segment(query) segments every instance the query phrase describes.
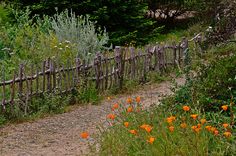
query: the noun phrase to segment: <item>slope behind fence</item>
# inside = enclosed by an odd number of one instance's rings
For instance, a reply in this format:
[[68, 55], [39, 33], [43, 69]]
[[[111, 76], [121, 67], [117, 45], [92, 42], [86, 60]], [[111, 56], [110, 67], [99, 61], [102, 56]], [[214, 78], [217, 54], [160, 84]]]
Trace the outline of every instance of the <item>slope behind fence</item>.
[[116, 47], [113, 53], [106, 54], [100, 53], [97, 54], [92, 63], [88, 64], [88, 63], [77, 58], [73, 61], [68, 59], [66, 66], [60, 64], [54, 60], [49, 59], [43, 62], [42, 63], [41, 67], [27, 67], [22, 64], [20, 65], [18, 70], [11, 80], [5, 80], [4, 74], [2, 75], [3, 79], [0, 83], [1, 91], [0, 99], [1, 101], [1, 112], [3, 113], [7, 111], [13, 111], [15, 104], [27, 106], [28, 102], [34, 97], [39, 96], [45, 93], [49, 93], [62, 95], [78, 89], [90, 87], [92, 81], [96, 83], [96, 89], [100, 92], [115, 87], [122, 88], [124, 80], [137, 80], [140, 82], [144, 82], [149, 71], [163, 72], [167, 67], [182, 66], [183, 64], [184, 52], [188, 47], [188, 40], [184, 38], [181, 43], [169, 45], [162, 45], [150, 46], [143, 50], [130, 47]]

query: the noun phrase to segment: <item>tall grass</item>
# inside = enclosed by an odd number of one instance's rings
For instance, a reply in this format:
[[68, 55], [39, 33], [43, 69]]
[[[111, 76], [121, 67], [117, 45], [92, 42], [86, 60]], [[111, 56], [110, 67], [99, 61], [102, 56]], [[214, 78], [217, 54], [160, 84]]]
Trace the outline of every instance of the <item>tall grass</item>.
[[[153, 108], [149, 111], [145, 110], [140, 112], [138, 106], [142, 105], [135, 102], [128, 104], [121, 104], [119, 109], [112, 112], [116, 116], [115, 120], [108, 117], [108, 122], [112, 125], [108, 130], [102, 133], [100, 155], [158, 155], [162, 156], [169, 155], [169, 156], [176, 155], [196, 155], [202, 156], [213, 155], [215, 156], [232, 155], [236, 154], [235, 139], [233, 127], [226, 121], [222, 120], [220, 124], [215, 124], [213, 120], [208, 115], [201, 113], [198, 109], [190, 108], [189, 106], [179, 107], [179, 111], [175, 113], [162, 110], [161, 107]], [[229, 106], [227, 106], [227, 110], [222, 110], [218, 113], [219, 117], [225, 111], [229, 111]], [[129, 111], [128, 107], [132, 107], [132, 111]]]

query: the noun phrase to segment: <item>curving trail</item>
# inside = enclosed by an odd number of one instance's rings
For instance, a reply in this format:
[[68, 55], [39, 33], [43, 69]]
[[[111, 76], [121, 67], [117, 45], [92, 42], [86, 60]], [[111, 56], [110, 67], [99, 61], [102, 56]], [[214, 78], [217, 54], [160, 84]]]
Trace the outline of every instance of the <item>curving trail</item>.
[[[89, 150], [87, 143], [80, 139], [80, 132], [89, 130], [90, 135], [96, 135], [97, 130], [96, 126], [100, 125], [106, 120], [106, 116], [110, 111], [111, 104], [120, 101], [125, 101], [128, 96], [134, 97], [139, 95], [142, 99], [142, 104], [147, 108], [153, 104], [158, 105], [161, 99], [166, 96], [172, 94], [170, 88], [172, 83], [166, 81], [159, 84], [145, 85], [139, 90], [131, 95], [119, 95], [114, 98], [111, 101], [103, 100], [100, 105], [81, 106], [70, 112], [56, 115], [42, 119], [32, 122], [17, 124], [8, 125], [0, 129], [0, 156], [60, 156], [69, 155], [73, 156], [87, 154]], [[185, 82], [184, 78], [177, 78], [176, 81], [180, 86]]]

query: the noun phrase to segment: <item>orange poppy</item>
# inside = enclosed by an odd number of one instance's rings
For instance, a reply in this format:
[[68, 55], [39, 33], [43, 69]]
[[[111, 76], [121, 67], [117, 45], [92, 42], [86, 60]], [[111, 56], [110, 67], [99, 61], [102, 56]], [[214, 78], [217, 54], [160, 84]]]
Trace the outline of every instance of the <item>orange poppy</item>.
[[133, 106], [132, 108], [131, 106], [127, 108], [127, 112], [129, 113], [133, 111]]
[[86, 139], [90, 136], [89, 135], [88, 132], [83, 132], [80, 134], [81, 138]]
[[227, 105], [224, 105], [220, 107], [225, 111], [229, 108], [228, 107]]
[[217, 135], [215, 136], [219, 135], [219, 131], [217, 130], [215, 130], [214, 133], [214, 135]]
[[155, 138], [153, 137], [149, 137], [149, 139], [147, 141], [148, 143], [153, 144], [153, 143], [155, 140]]
[[176, 118], [175, 116], [171, 116], [166, 119], [168, 121], [166, 122], [170, 124], [177, 119]]
[[198, 128], [197, 126], [192, 126], [191, 129], [194, 130]]
[[112, 110], [118, 109], [119, 108], [119, 104], [117, 103], [113, 105]]
[[127, 128], [129, 126], [129, 122], [124, 122], [124, 126]]
[[181, 123], [180, 126], [181, 128], [185, 129], [187, 126], [187, 124], [185, 123]]
[[168, 128], [170, 132], [173, 132], [174, 130], [174, 126], [171, 126]]
[[149, 133], [152, 131], [153, 127], [147, 124], [144, 124], [139, 127], [145, 130]]
[[183, 110], [185, 111], [189, 111], [190, 109], [190, 107], [188, 106], [183, 106]]
[[132, 100], [129, 96], [129, 99], [128, 97], [126, 102], [129, 104], [133, 103], [132, 102]]
[[201, 128], [200, 128], [197, 126], [193, 126], [191, 127], [193, 131], [197, 133], [200, 132]]
[[225, 128], [227, 128], [229, 125], [230, 124], [224, 123], [223, 126]]
[[201, 128], [201, 124], [197, 124], [197, 127], [200, 128]]
[[135, 130], [130, 130], [128, 131], [132, 134], [137, 135], [137, 131]]
[[194, 120], [196, 120], [198, 116], [197, 114], [194, 114], [190, 115]]
[[212, 126], [206, 126], [205, 128], [209, 131], [211, 131]]
[[224, 132], [223, 135], [226, 137], [230, 137], [232, 134], [233, 133], [226, 131], [228, 132]]
[[210, 130], [213, 134], [215, 130], [218, 130], [214, 127], [210, 127], [212, 128]]
[[201, 124], [205, 124], [206, 123], [206, 119], [202, 119], [200, 120]]
[[109, 119], [114, 120], [116, 116], [113, 114], [108, 114], [107, 117]]
[[136, 102], [139, 103], [141, 102], [141, 97], [139, 96], [136, 97]]

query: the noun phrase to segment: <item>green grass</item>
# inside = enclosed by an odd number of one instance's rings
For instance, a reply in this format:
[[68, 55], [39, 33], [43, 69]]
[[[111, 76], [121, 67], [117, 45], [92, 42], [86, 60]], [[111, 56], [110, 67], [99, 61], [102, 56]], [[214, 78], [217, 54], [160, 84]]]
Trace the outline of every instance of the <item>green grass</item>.
[[[235, 136], [228, 137], [228, 138], [224, 136], [224, 132], [227, 131], [222, 125], [224, 121], [217, 125], [209, 118], [207, 118], [207, 123], [201, 124], [201, 128], [199, 133], [193, 131], [192, 126], [196, 125], [201, 123], [199, 119], [206, 118], [206, 114], [200, 113], [198, 109], [191, 108], [190, 112], [184, 112], [180, 106], [177, 113], [173, 113], [166, 110], [161, 107], [154, 107], [150, 111], [134, 112], [128, 113], [121, 108], [121, 114], [113, 121], [109, 121], [114, 125], [102, 134], [100, 155], [131, 155], [129, 156], [144, 155], [152, 156], [158, 155], [163, 156], [168, 155], [172, 156], [173, 155], [201, 155], [199, 156], [210, 155], [219, 156], [236, 154], [235, 141]], [[208, 125], [214, 126], [219, 132], [218, 136], [213, 133], [215, 132], [208, 132], [204, 127]], [[139, 127], [144, 124], [147, 124], [151, 126], [153, 130], [150, 133]], [[175, 116], [176, 120], [172, 122], [172, 124], [167, 123], [166, 119], [171, 116]], [[189, 116], [192, 114], [198, 114], [198, 118], [194, 120]], [[155, 137], [155, 139], [152, 145], [147, 141], [151, 137]], [[181, 128], [180, 125], [182, 123], [188, 124], [186, 129]], [[129, 130], [136, 130], [138, 135], [131, 134]], [[169, 129], [170, 125], [174, 127], [174, 131], [172, 133]], [[124, 122], [129, 122], [129, 126], [127, 127], [124, 126]], [[233, 131], [232, 130], [232, 127], [228, 127], [228, 131]], [[222, 115], [222, 111], [217, 114]], [[133, 104], [134, 107], [138, 104]]]

